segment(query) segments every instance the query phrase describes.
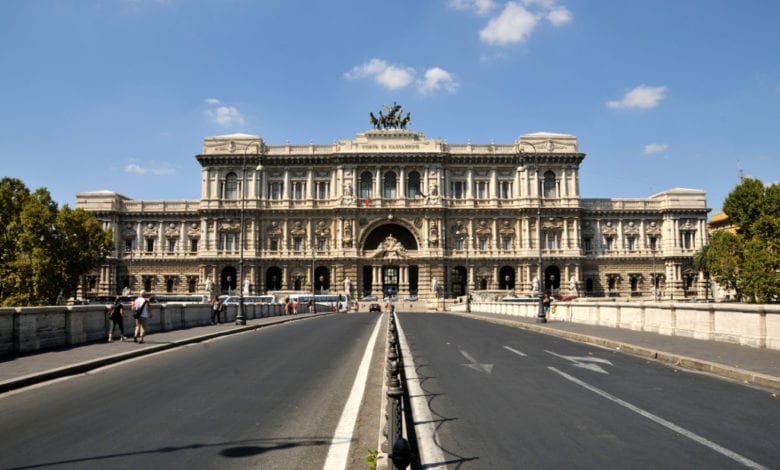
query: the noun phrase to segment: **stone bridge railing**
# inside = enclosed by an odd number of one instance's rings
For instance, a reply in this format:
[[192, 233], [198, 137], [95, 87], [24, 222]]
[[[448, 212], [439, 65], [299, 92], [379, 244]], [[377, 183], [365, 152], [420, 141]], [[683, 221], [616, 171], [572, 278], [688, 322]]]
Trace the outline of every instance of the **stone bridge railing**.
[[[48, 349], [106, 340], [109, 324], [106, 305], [84, 305], [82, 306], [64, 306], [9, 308], [0, 308], [0, 357], [20, 353], [28, 353]], [[210, 324], [210, 304], [190, 304], [186, 305], [166, 304], [152, 304], [152, 317], [148, 323], [148, 330], [152, 332], [194, 327]], [[283, 304], [245, 304], [245, 318], [249, 319], [283, 315]], [[125, 333], [131, 336], [135, 325], [129, 306], [126, 306], [124, 321]], [[233, 322], [238, 306], [227, 305], [223, 314], [227, 322]]]
[[[644, 301], [638, 302], [590, 301], [579, 300], [570, 302], [554, 302], [549, 321], [564, 321], [651, 332], [666, 335], [727, 342], [759, 348], [780, 349], [780, 305], [755, 305], [731, 303], [677, 303]], [[539, 305], [534, 303], [485, 302], [472, 302], [471, 307], [472, 311], [536, 318]], [[465, 305], [451, 306], [454, 311], [465, 310]]]

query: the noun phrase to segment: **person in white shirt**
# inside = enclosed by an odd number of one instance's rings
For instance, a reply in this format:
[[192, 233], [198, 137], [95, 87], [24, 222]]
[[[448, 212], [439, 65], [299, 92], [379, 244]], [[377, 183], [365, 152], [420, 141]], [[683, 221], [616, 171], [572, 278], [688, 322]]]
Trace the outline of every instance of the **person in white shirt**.
[[152, 317], [149, 300], [148, 300], [146, 291], [141, 291], [140, 295], [132, 302], [132, 309], [135, 320], [134, 341], [142, 344], [144, 341], [145, 332], [148, 326], [148, 319]]

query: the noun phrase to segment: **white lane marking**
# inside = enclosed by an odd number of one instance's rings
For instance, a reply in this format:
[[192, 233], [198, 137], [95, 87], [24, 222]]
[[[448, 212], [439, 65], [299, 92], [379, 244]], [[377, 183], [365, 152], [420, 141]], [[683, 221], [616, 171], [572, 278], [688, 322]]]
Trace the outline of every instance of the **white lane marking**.
[[436, 435], [437, 422], [433, 417], [425, 393], [421, 388], [420, 381], [414, 361], [398, 317], [396, 317], [396, 323], [403, 360], [404, 372], [407, 380], [406, 384], [410, 397], [410, 403], [414, 420], [414, 425], [418, 443], [418, 449], [420, 454], [421, 468], [431, 469], [448, 467]]
[[524, 357], [528, 355], [520, 351], [514, 349], [508, 346], [502, 346], [506, 349], [520, 356], [522, 356]]
[[472, 356], [465, 351], [459, 348], [459, 352], [470, 362], [467, 364], [462, 364], [463, 366], [468, 367], [481, 372], [485, 373], [489, 375], [492, 372], [493, 364], [480, 363]]
[[565, 378], [605, 398], [677, 433], [711, 449], [743, 465], [748, 468], [757, 469], [766, 469], [768, 468], [743, 456], [735, 452], [725, 448], [709, 440], [675, 424], [627, 402], [555, 368], [548, 365], [549, 369], [559, 374]]
[[371, 362], [375, 343], [384, 314], [377, 319], [375, 327], [365, 350], [349, 395], [334, 433], [323, 469], [346, 469], [350, 445], [352, 441], [356, 422], [358, 414], [367, 383], [368, 372]]
[[558, 354], [548, 350], [544, 351], [550, 354], [565, 359], [573, 363], [572, 365], [600, 373], [608, 375], [608, 372], [595, 363], [613, 365], [610, 361], [606, 359], [588, 356], [566, 356]]

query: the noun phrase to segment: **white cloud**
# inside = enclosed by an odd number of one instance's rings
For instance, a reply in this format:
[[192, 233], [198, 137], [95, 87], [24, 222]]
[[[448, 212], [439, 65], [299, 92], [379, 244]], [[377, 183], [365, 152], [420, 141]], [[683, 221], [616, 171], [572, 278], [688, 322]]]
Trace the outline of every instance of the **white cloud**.
[[479, 15], [486, 15], [496, 7], [494, 0], [450, 0], [449, 5], [458, 10], [464, 10], [473, 11]]
[[438, 67], [429, 68], [425, 73], [425, 79], [418, 84], [419, 90], [423, 93], [428, 93], [442, 89], [448, 92], [454, 92], [457, 88], [457, 84], [452, 74]]
[[391, 90], [402, 88], [410, 84], [413, 80], [416, 72], [413, 68], [404, 66], [390, 65], [384, 60], [375, 58], [363, 64], [355, 66], [349, 71], [344, 74], [345, 78], [352, 80], [367, 78], [371, 78], [380, 85]]
[[654, 144], [649, 144], [644, 147], [644, 153], [647, 154], [663, 153], [664, 152], [668, 149], [668, 145], [667, 144], [663, 144], [653, 143]]
[[129, 163], [125, 168], [125, 173], [140, 174], [149, 174], [157, 176], [168, 175], [176, 174], [173, 168], [168, 167], [146, 168], [136, 163]]
[[572, 22], [573, 20], [573, 15], [566, 7], [562, 6], [555, 7], [547, 13], [547, 18], [554, 26], [559, 27]]
[[206, 110], [207, 115], [211, 121], [227, 128], [236, 125], [242, 125], [245, 123], [245, 119], [238, 109], [232, 106], [228, 106], [222, 105], [218, 99], [213, 98], [209, 98], [204, 101], [212, 108]]
[[666, 87], [662, 86], [658, 87], [651, 87], [644, 85], [640, 85], [624, 95], [622, 99], [618, 101], [608, 101], [607, 106], [614, 109], [635, 108], [646, 109], [656, 107], [665, 97]]
[[535, 27], [539, 23], [540, 16], [528, 10], [521, 5], [514, 2], [508, 2], [499, 16], [490, 20], [485, 28], [480, 31], [480, 37], [483, 42], [492, 45], [503, 45], [524, 42], [529, 38]]

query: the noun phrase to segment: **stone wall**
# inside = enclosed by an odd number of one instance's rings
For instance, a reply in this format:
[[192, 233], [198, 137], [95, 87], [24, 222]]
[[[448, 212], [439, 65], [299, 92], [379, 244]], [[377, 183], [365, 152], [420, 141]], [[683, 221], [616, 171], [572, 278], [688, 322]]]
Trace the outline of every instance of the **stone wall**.
[[[721, 303], [617, 302], [599, 302], [576, 301], [572, 302], [554, 302], [550, 321], [565, 321], [650, 332], [666, 335], [725, 342], [754, 347], [780, 350], [780, 305], [756, 305]], [[529, 317], [535, 318], [538, 312], [538, 303], [519, 304], [503, 302], [480, 302], [471, 304], [474, 311]], [[464, 310], [466, 305], [453, 305], [452, 310]]]
[[[110, 323], [108, 319], [106, 305], [84, 305], [82, 306], [66, 306], [15, 308], [0, 308], [0, 356], [29, 353], [44, 350], [106, 340]], [[187, 305], [165, 304], [152, 304], [152, 316], [148, 324], [148, 332], [173, 330], [206, 325], [210, 324], [210, 304]], [[250, 319], [283, 315], [283, 304], [246, 304], [245, 309], [245, 318]], [[127, 307], [124, 323], [126, 335], [132, 336], [135, 322]], [[228, 305], [223, 313], [225, 321], [234, 322], [238, 306]]]

